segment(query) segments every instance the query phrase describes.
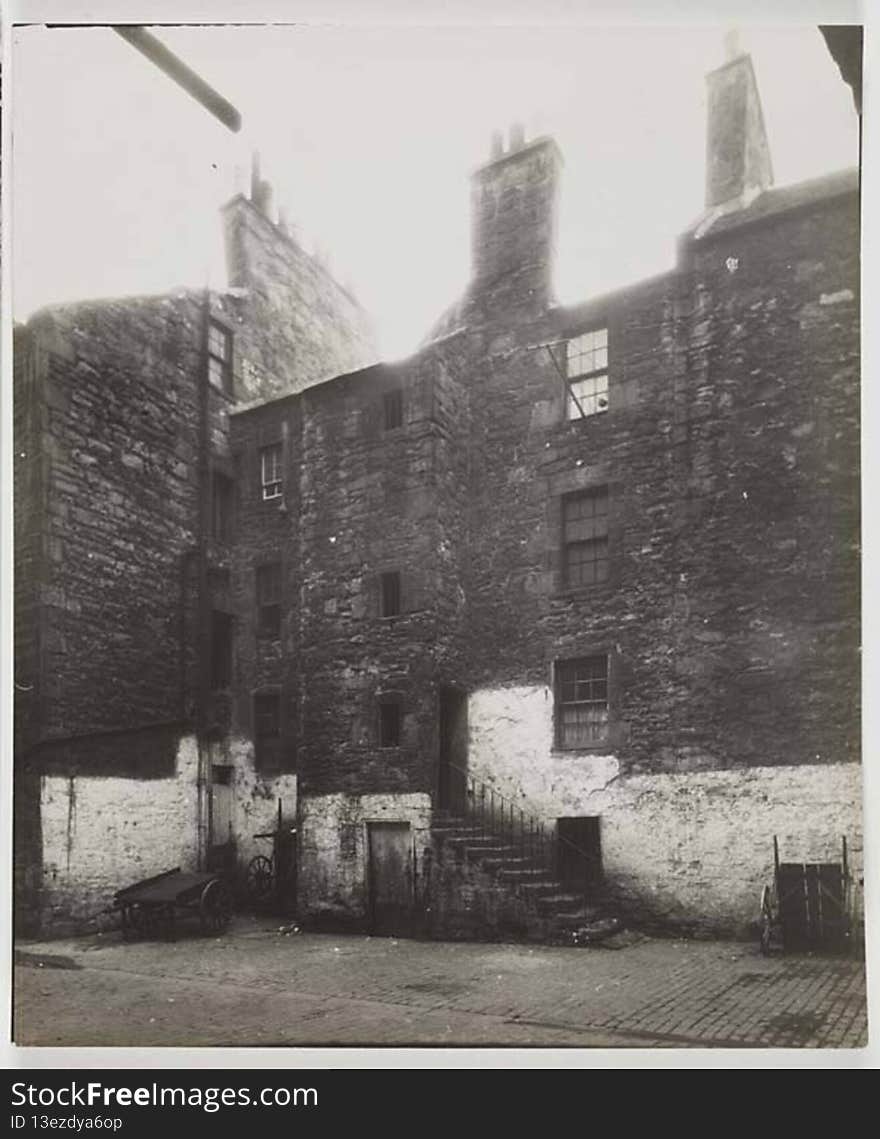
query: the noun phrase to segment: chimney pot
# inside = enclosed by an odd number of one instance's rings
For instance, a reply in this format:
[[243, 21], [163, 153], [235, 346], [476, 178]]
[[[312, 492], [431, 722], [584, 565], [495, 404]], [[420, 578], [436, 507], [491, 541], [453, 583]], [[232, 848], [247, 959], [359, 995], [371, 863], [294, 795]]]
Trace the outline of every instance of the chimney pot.
[[735, 59], [744, 54], [739, 29], [735, 28], [731, 28], [726, 31], [724, 35], [724, 56], [725, 62], [731, 62]]
[[491, 136], [490, 160], [494, 161], [502, 157], [504, 153], [504, 148], [503, 133], [498, 130], [494, 130]]
[[524, 124], [517, 122], [511, 125], [509, 134], [510, 148], [511, 151], [521, 149], [525, 143], [525, 133]]

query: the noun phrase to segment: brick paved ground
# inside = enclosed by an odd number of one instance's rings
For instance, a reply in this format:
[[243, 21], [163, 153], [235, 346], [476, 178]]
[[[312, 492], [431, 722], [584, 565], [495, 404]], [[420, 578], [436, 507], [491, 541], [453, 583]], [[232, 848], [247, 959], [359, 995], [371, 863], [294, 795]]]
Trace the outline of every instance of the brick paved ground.
[[224, 938], [124, 944], [113, 934], [101, 938], [20, 946], [15, 991], [15, 1039], [22, 1045], [220, 1045], [311, 1044], [593, 1046], [861, 1047], [867, 1043], [864, 963], [859, 961], [805, 956], [762, 958], [756, 946], [736, 943], [642, 940], [618, 949], [438, 943], [281, 932], [243, 920]]

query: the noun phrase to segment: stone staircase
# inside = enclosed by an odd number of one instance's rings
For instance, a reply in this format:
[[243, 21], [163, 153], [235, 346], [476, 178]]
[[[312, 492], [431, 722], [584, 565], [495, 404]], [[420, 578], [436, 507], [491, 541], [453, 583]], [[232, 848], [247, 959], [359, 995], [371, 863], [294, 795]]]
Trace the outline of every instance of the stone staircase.
[[494, 893], [494, 909], [515, 917], [507, 922], [508, 932], [519, 932], [528, 939], [567, 944], [585, 944], [602, 939], [621, 929], [620, 923], [608, 913], [597, 889], [578, 891], [563, 883], [554, 872], [557, 862], [556, 837], [542, 829], [498, 825], [497, 816], [489, 826], [485, 817], [475, 820], [464, 814], [436, 811], [431, 830], [436, 858], [443, 868], [448, 882], [450, 874], [457, 874], [464, 884], [460, 893], [478, 895], [480, 891]]

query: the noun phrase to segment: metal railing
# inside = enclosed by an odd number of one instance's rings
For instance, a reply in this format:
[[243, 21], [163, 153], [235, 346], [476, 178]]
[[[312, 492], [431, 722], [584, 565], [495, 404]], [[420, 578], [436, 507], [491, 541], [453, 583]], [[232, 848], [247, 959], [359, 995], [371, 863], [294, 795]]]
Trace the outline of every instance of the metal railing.
[[[559, 882], [564, 892], [581, 896], [585, 905], [596, 899], [601, 880], [601, 863], [598, 855], [582, 849], [565, 837], [558, 834], [557, 828], [524, 811], [513, 801], [494, 788], [471, 777], [465, 770], [450, 764], [457, 778], [451, 780], [445, 808], [450, 815], [461, 817], [474, 832], [473, 838], [480, 840], [490, 839], [500, 847], [511, 847], [517, 852], [509, 857], [528, 860], [523, 870], [533, 869], [544, 872], [551, 879]], [[510, 885], [521, 886], [528, 884], [528, 876]]]

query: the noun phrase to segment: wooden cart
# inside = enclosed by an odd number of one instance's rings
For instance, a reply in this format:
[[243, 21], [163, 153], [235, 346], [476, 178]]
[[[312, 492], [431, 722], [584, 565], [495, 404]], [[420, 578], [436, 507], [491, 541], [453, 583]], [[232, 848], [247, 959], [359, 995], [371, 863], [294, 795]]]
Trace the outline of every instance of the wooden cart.
[[173, 937], [176, 932], [179, 918], [197, 916], [202, 932], [207, 934], [221, 932], [228, 926], [232, 911], [231, 894], [223, 881], [216, 874], [185, 872], [175, 868], [126, 887], [115, 894], [111, 909], [120, 911], [122, 932], [125, 938], [162, 936]]
[[842, 839], [841, 862], [780, 862], [779, 843], [774, 835], [774, 880], [772, 885], [765, 885], [761, 894], [760, 943], [762, 953], [767, 954], [776, 948], [786, 952], [818, 951], [832, 953], [844, 953], [850, 948], [853, 928], [853, 886], [850, 873], [846, 837]]

